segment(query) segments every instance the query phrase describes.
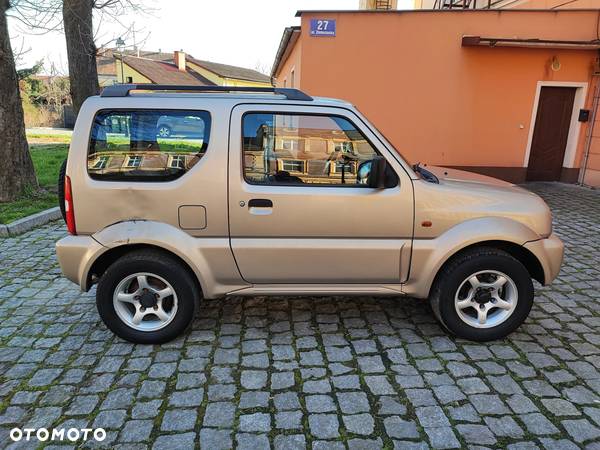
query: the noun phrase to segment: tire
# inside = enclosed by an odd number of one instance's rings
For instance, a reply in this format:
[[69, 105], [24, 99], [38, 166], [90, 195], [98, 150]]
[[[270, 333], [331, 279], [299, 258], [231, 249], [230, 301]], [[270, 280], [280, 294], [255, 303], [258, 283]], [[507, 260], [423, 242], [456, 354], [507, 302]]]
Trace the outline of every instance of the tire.
[[60, 211], [64, 221], [66, 224], [65, 199], [65, 194], [64, 190], [65, 186], [65, 179], [66, 173], [67, 159], [65, 159], [60, 167], [57, 184], [58, 199]]
[[[99, 314], [106, 326], [118, 336], [130, 342], [142, 344], [160, 344], [173, 340], [184, 332], [192, 323], [200, 296], [196, 282], [182, 263], [167, 253], [154, 250], [138, 250], [125, 255], [109, 266], [98, 283], [96, 301]], [[156, 301], [154, 307], [148, 304], [153, 297], [158, 298], [161, 292], [169, 292], [167, 288], [171, 289], [172, 295], [168, 295]], [[136, 325], [135, 322], [136, 314], [143, 315], [143, 319]], [[158, 313], [170, 318], [163, 321]], [[121, 302], [116, 297], [129, 299]], [[142, 290], [143, 286], [148, 286], [147, 291]], [[146, 281], [142, 284], [139, 277]]]
[[[442, 268], [433, 285], [430, 297], [431, 307], [439, 322], [450, 332], [459, 337], [474, 341], [484, 342], [503, 338], [515, 330], [525, 321], [532, 307], [534, 292], [531, 276], [523, 264], [509, 254], [499, 249], [488, 247], [478, 247], [466, 251], [453, 258]], [[485, 323], [480, 319], [485, 315]]]
[[172, 130], [169, 126], [165, 125], [162, 125], [157, 128], [157, 135], [158, 137], [167, 138], [171, 136]]

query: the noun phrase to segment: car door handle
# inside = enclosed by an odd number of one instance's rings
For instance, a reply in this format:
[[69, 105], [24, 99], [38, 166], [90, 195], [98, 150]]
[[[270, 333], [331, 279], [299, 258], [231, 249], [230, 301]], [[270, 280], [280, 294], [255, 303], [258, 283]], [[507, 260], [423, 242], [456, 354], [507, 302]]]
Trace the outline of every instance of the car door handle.
[[268, 199], [252, 199], [248, 201], [248, 209], [249, 213], [254, 215], [261, 216], [270, 215], [272, 212], [273, 202]]
[[251, 208], [271, 208], [273, 207], [273, 203], [271, 200], [267, 199], [252, 199], [248, 201], [248, 207]]

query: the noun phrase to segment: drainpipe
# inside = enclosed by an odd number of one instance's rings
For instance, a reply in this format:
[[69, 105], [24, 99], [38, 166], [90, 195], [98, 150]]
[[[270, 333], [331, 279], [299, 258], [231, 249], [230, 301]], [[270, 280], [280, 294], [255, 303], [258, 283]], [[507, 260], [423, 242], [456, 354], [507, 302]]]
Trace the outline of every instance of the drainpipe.
[[[600, 100], [600, 78], [598, 74], [592, 76], [592, 80], [595, 76], [596, 80], [596, 85], [594, 91], [592, 106], [592, 113], [589, 125], [587, 130], [586, 137], [586, 141], [584, 147], [584, 156], [579, 177], [578, 183], [584, 186], [585, 175], [587, 168], [589, 158], [589, 154], [592, 140], [596, 117], [599, 104]], [[599, 53], [599, 61], [600, 59], [600, 51]]]

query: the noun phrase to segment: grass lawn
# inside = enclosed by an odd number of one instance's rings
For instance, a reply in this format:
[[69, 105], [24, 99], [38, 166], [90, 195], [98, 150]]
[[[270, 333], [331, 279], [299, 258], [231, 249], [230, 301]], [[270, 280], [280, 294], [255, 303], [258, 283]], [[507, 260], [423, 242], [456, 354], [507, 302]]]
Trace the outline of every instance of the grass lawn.
[[57, 182], [59, 169], [68, 152], [68, 140], [64, 143], [58, 143], [44, 144], [30, 143], [30, 151], [33, 162], [40, 187], [38, 191], [27, 192], [20, 198], [14, 202], [6, 203], [0, 203], [0, 223], [5, 224], [13, 221], [58, 205], [57, 190]]
[[55, 134], [31, 133], [27, 133], [27, 139], [30, 145], [36, 144], [53, 143], [62, 143], [69, 144], [71, 140], [71, 136], [67, 134]]

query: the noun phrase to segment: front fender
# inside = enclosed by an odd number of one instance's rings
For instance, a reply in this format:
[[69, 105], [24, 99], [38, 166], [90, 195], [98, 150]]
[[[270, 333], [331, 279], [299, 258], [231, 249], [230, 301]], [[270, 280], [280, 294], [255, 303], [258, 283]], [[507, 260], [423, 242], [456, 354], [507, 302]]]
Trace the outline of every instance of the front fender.
[[197, 276], [205, 298], [213, 298], [235, 289], [240, 289], [249, 285], [242, 280], [234, 260], [227, 237], [196, 238], [171, 225], [153, 221], [140, 221], [135, 220], [120, 222], [109, 226], [92, 236], [108, 251], [118, 247], [130, 245], [144, 245], [157, 247], [172, 253], [182, 259], [192, 270]]
[[527, 242], [538, 240], [540, 236], [522, 223], [511, 219], [500, 217], [483, 217], [469, 220], [459, 223], [435, 238], [429, 239], [414, 239], [409, 278], [403, 289], [403, 293], [420, 298], [428, 297], [431, 286], [439, 270], [447, 260], [461, 250], [472, 245], [492, 241], [501, 241], [516, 244], [521, 246]]

